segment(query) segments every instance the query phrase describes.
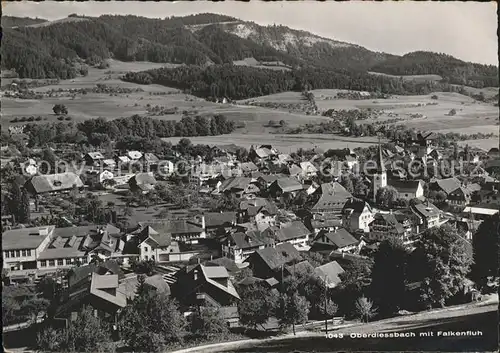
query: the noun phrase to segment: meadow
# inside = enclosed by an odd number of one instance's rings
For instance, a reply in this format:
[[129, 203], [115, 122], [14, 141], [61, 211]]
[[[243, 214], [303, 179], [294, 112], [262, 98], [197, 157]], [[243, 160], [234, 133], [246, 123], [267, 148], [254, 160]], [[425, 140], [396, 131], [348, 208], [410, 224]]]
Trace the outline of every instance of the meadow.
[[[183, 93], [176, 89], [158, 85], [142, 85], [121, 81], [120, 76], [129, 71], [139, 71], [167, 66], [172, 67], [177, 65], [145, 62], [122, 62], [110, 59], [110, 67], [106, 69], [90, 68], [87, 76], [68, 80], [61, 80], [58, 84], [40, 87], [33, 90], [41, 93], [60, 89], [64, 90], [95, 87], [99, 83], [107, 86], [133, 89], [140, 88], [143, 92], [109, 94], [99, 93], [77, 94], [73, 97], [44, 97], [40, 99], [18, 99], [2, 97], [2, 114], [0, 122], [2, 126], [21, 124], [10, 122], [15, 118], [34, 116], [41, 116], [44, 120], [35, 123], [55, 122], [59, 120], [52, 110], [54, 104], [63, 104], [67, 106], [71, 120], [76, 122], [99, 117], [110, 119], [130, 116], [135, 114], [148, 115], [147, 105], [178, 109], [176, 114], [152, 116], [156, 119], [179, 120], [185, 112], [202, 115], [224, 114], [227, 118], [236, 122], [238, 127], [234, 133], [228, 136], [192, 138], [193, 142], [215, 144], [233, 143], [247, 147], [253, 144], [270, 143], [288, 151], [297, 148], [310, 148], [315, 145], [323, 149], [365, 146], [377, 140], [368, 138], [353, 138], [347, 141], [343, 137], [331, 135], [314, 136], [309, 134], [290, 135], [276, 134], [276, 128], [267, 126], [270, 121], [277, 123], [283, 119], [289, 127], [295, 127], [309, 123], [316, 123], [330, 119], [319, 115], [307, 115], [300, 112], [292, 112], [284, 108], [270, 108], [248, 105], [249, 102], [288, 104], [307, 103], [299, 92], [286, 92], [239, 101], [234, 104], [225, 104], [215, 103]], [[453, 131], [462, 133], [491, 132], [498, 134], [498, 108], [489, 103], [482, 103], [461, 94], [440, 92], [421, 96], [397, 96], [387, 99], [374, 99], [356, 100], [335, 98], [338, 93], [347, 91], [332, 89], [319, 89], [313, 91], [318, 109], [320, 113], [329, 109], [373, 109], [379, 112], [378, 117], [364, 122], [382, 121], [397, 118], [395, 123], [418, 129], [439, 132]], [[481, 142], [483, 146], [496, 145], [495, 139]], [[487, 88], [482, 90], [490, 95], [496, 91]], [[450, 109], [456, 109], [456, 115], [448, 116]], [[414, 116], [421, 113], [421, 117]]]

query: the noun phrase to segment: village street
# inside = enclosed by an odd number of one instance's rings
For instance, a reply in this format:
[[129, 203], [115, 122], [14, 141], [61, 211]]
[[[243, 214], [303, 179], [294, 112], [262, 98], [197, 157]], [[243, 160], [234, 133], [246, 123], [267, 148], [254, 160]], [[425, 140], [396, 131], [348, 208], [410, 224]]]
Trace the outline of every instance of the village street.
[[[365, 324], [346, 325], [328, 332], [337, 335], [343, 334], [345, 338], [325, 338], [324, 332], [301, 331], [295, 336], [289, 334], [264, 340], [248, 340], [210, 345], [180, 350], [172, 353], [205, 353], [228, 352], [232, 353], [249, 352], [296, 352], [314, 350], [318, 352], [345, 350], [387, 351], [394, 350], [420, 350], [457, 351], [473, 350], [482, 351], [495, 350], [498, 343], [495, 323], [498, 319], [498, 296], [495, 295], [479, 303], [458, 306], [424, 312], [413, 315], [398, 317]], [[390, 332], [415, 332], [416, 338], [349, 338], [350, 334], [392, 333]], [[437, 337], [439, 331], [482, 331], [482, 336], [446, 337]], [[434, 332], [434, 337], [419, 337], [419, 332]]]

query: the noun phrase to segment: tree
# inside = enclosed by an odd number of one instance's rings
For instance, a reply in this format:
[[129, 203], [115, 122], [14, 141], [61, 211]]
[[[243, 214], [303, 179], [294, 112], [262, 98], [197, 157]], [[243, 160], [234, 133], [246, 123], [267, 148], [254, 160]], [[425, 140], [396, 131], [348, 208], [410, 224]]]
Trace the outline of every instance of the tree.
[[46, 311], [50, 305], [50, 301], [44, 298], [33, 298], [22, 302], [20, 310], [25, 314], [31, 316], [31, 317], [34, 323], [37, 319], [39, 314]]
[[21, 202], [19, 206], [18, 221], [21, 223], [29, 223], [30, 221], [30, 202], [29, 195], [25, 189], [22, 190]]
[[293, 334], [296, 335], [295, 329], [295, 325], [304, 323], [307, 321], [310, 307], [310, 303], [306, 299], [305, 297], [300, 295], [297, 292], [292, 294], [282, 294], [278, 302], [278, 306], [276, 312], [276, 316], [278, 319], [281, 327], [287, 327], [291, 325], [293, 330]]
[[206, 339], [210, 339], [216, 337], [222, 338], [226, 337], [229, 332], [229, 330], [225, 320], [218, 308], [205, 307], [201, 307], [199, 310], [194, 312], [190, 317], [189, 328], [192, 334]]
[[453, 116], [456, 115], [456, 109], [451, 109], [448, 114], [449, 116]]
[[56, 281], [50, 277], [42, 277], [36, 286], [36, 291], [42, 295], [42, 297], [50, 301], [52, 301], [55, 297], [58, 290], [58, 286]]
[[246, 326], [256, 329], [258, 325], [262, 325], [268, 321], [268, 320], [273, 314], [277, 304], [278, 297], [276, 293], [263, 286], [260, 282], [246, 286], [242, 286], [239, 292], [241, 299], [238, 303], [238, 311], [241, 323]]
[[350, 193], [352, 194], [354, 191], [353, 181], [352, 180], [350, 176], [345, 174], [341, 176], [340, 184]]
[[488, 277], [498, 277], [498, 239], [500, 232], [500, 224], [499, 217], [498, 215], [493, 218], [487, 219], [483, 221], [476, 232], [473, 237], [473, 255], [474, 263], [472, 266], [471, 276], [480, 287], [484, 287], [488, 282]]
[[365, 294], [371, 282], [371, 272], [373, 264], [371, 260], [365, 260], [359, 259], [349, 263], [348, 265], [344, 267], [345, 273], [340, 274], [341, 282], [336, 288], [334, 299], [339, 306], [339, 309], [343, 315], [350, 317], [355, 313], [355, 299]]
[[53, 106], [53, 110], [56, 115], [64, 115], [68, 114], [68, 110], [66, 106], [62, 104], [57, 104]]
[[376, 202], [379, 206], [387, 208], [392, 208], [394, 204], [398, 197], [398, 193], [396, 189], [394, 187], [390, 186], [386, 186], [386, 187], [381, 188], [377, 191], [376, 198]]
[[357, 316], [364, 322], [368, 322], [370, 318], [371, 318], [376, 315], [377, 311], [374, 307], [372, 301], [363, 296], [359, 298], [358, 298], [355, 305]]
[[69, 350], [75, 352], [97, 352], [102, 350], [102, 348], [111, 343], [111, 340], [108, 327], [97, 317], [93, 315], [93, 311], [91, 307], [84, 307], [75, 321], [70, 324], [67, 330], [67, 341], [64, 345]]
[[57, 158], [52, 149], [48, 148], [45, 148], [42, 152], [42, 159], [41, 170], [42, 174], [48, 174], [52, 173], [53, 170], [56, 170], [56, 162]]
[[17, 314], [20, 308], [19, 304], [18, 303], [13, 297], [5, 295], [2, 295], [2, 322], [4, 326], [6, 326], [13, 322], [18, 318], [18, 314]]
[[163, 351], [168, 343], [178, 342], [182, 342], [185, 333], [186, 321], [179, 309], [177, 303], [166, 294], [152, 290], [143, 290], [138, 292], [131, 305], [128, 305], [122, 312], [119, 323], [120, 330], [122, 337], [129, 347], [136, 351], [143, 351], [156, 352]]
[[472, 263], [472, 246], [457, 231], [448, 225], [443, 226], [426, 230], [423, 234], [412, 255], [412, 261], [411, 266], [415, 271], [414, 276], [416, 280], [421, 282], [420, 291], [421, 303], [426, 307], [437, 305], [443, 307], [448, 299], [456, 295], [463, 285]]
[[408, 252], [402, 241], [395, 237], [391, 237], [381, 243], [374, 257], [374, 263], [371, 274], [372, 280], [369, 290], [374, 301], [382, 315], [389, 315], [398, 311], [403, 305], [405, 299], [408, 257]]
[[49, 326], [46, 326], [40, 330], [37, 334], [37, 347], [40, 351], [49, 352], [59, 352], [63, 350], [64, 344], [64, 340], [65, 332], [62, 330], [57, 330]]

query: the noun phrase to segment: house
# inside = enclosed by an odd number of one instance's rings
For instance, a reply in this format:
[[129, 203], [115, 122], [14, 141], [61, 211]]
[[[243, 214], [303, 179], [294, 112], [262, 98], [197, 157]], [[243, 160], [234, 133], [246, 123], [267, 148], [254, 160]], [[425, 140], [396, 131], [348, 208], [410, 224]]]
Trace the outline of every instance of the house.
[[239, 197], [240, 197], [246, 194], [254, 194], [260, 191], [258, 187], [255, 184], [251, 183], [252, 178], [246, 177], [232, 177], [227, 179], [219, 186], [217, 191], [221, 193], [232, 193]]
[[493, 158], [499, 158], [500, 156], [500, 152], [499, 148], [494, 148], [496, 147], [492, 148], [487, 152], [488, 157]]
[[494, 216], [499, 214], [499, 209], [494, 209], [479, 207], [465, 207], [462, 212], [461, 214], [463, 217], [467, 217], [471, 218], [475, 220], [485, 220], [494, 217]]
[[160, 161], [160, 160], [157, 156], [152, 153], [145, 153], [140, 157], [139, 161], [143, 163], [143, 164], [146, 168], [155, 167], [155, 169], [158, 165]]
[[244, 261], [250, 264], [249, 266], [256, 277], [265, 279], [273, 277], [278, 278], [282, 278], [281, 272], [284, 268], [285, 265], [290, 265], [302, 261], [302, 258], [296, 248], [291, 244], [286, 242], [275, 246], [276, 247], [268, 247], [258, 250], [253, 253]]
[[340, 275], [346, 271], [339, 265], [337, 261], [333, 261], [326, 264], [320, 266], [314, 269], [314, 272], [326, 285], [329, 289], [336, 287], [341, 281]]
[[437, 161], [442, 159], [443, 157], [441, 152], [436, 149], [433, 149], [429, 154], [428, 156]]
[[117, 166], [117, 164], [115, 160], [113, 159], [104, 159], [102, 162], [103, 167], [110, 170], [114, 170]]
[[236, 225], [237, 221], [237, 212], [208, 212], [198, 217], [199, 222], [199, 226], [204, 229], [207, 234], [213, 234], [220, 230], [228, 230], [232, 228]]
[[163, 160], [158, 163], [157, 170], [158, 174], [163, 177], [167, 177], [171, 175], [175, 172], [175, 166], [173, 162], [169, 160]]
[[84, 155], [84, 159], [87, 165], [92, 166], [98, 166], [105, 158], [101, 152], [89, 152]]
[[416, 204], [409, 207], [417, 217], [417, 227], [416, 229], [417, 233], [421, 232], [426, 230], [440, 225], [441, 223], [442, 211], [430, 202], [426, 201], [425, 203]]
[[172, 294], [179, 300], [181, 307], [188, 308], [195, 308], [202, 306], [219, 308], [228, 307], [235, 307], [240, 298], [233, 284], [225, 267], [221, 266], [207, 266], [200, 264], [193, 266], [188, 266], [176, 273], [177, 282], [172, 288]]
[[57, 309], [54, 318], [66, 320], [66, 325], [71, 321], [75, 321], [83, 306], [89, 306], [93, 309], [94, 315], [113, 324], [116, 324], [119, 312], [127, 305], [127, 299], [125, 294], [120, 287], [118, 275], [114, 274], [110, 275], [100, 275], [94, 272], [69, 287], [67, 292]]
[[51, 226], [24, 228], [7, 230], [2, 233], [2, 238], [3, 268], [11, 272], [26, 270], [36, 270], [38, 267], [37, 261], [41, 254], [54, 238], [54, 234], [55, 226]]
[[99, 170], [90, 171], [90, 170], [86, 173], [89, 184], [96, 185], [103, 185], [106, 180], [110, 180], [114, 178], [114, 174], [110, 171], [108, 170], [98, 171]]
[[316, 236], [320, 231], [334, 232], [334, 231], [342, 226], [342, 219], [336, 216], [329, 217], [324, 215], [314, 214], [313, 217], [309, 221], [310, 226], [309, 227]]
[[146, 193], [152, 190], [156, 184], [157, 182], [152, 172], [147, 172], [149, 173], [139, 173], [135, 174], [132, 178], [129, 179], [128, 183], [130, 187], [130, 190], [135, 191], [140, 191], [144, 193]]
[[182, 219], [180, 220], [157, 220], [145, 222], [139, 222], [139, 226], [143, 227], [150, 226], [159, 233], [164, 234], [169, 234], [173, 241], [184, 242], [192, 244], [197, 244], [200, 239], [206, 238], [205, 226], [196, 220], [190, 220]]
[[249, 256], [256, 251], [272, 245], [274, 243], [273, 240], [267, 237], [257, 230], [250, 230], [244, 233], [242, 232], [237, 232], [229, 234], [222, 242], [222, 255], [231, 259], [238, 263], [242, 263]]
[[317, 189], [314, 193], [310, 195], [310, 199], [314, 205], [311, 208], [311, 212], [316, 213], [335, 213], [340, 215], [345, 204], [352, 196], [342, 185], [337, 182], [332, 183], [327, 183], [321, 184], [321, 187]]
[[36, 195], [43, 194], [55, 194], [59, 193], [68, 192], [74, 188], [83, 188], [84, 184], [78, 175], [72, 172], [67, 172], [65, 173], [51, 174], [34, 176], [26, 182], [24, 186], [28, 192]]
[[302, 168], [295, 164], [292, 164], [286, 167], [285, 166], [284, 173], [287, 175], [291, 177], [299, 180], [304, 176], [304, 172]]
[[300, 249], [306, 247], [309, 241], [309, 237], [311, 233], [301, 221], [294, 221], [279, 228], [280, 227], [273, 226], [269, 227], [262, 232], [267, 237], [274, 240], [276, 244], [287, 243], [293, 244], [297, 249]]
[[139, 161], [143, 155], [141, 152], [137, 151], [129, 151], [126, 153], [126, 157], [128, 157], [129, 161]]
[[423, 188], [424, 182], [420, 180], [399, 180], [389, 179], [387, 183], [390, 186], [394, 187], [398, 193], [398, 198], [403, 199], [410, 200], [416, 198], [423, 198], [424, 194], [424, 190]]
[[459, 205], [464, 206], [470, 203], [471, 199], [471, 193], [469, 189], [461, 186], [456, 189], [447, 195], [447, 200], [450, 204], [455, 205]]
[[316, 167], [309, 161], [305, 161], [307, 162], [300, 162], [300, 167], [303, 172], [303, 177], [306, 178], [310, 178], [316, 176], [318, 171]]
[[69, 287], [71, 287], [86, 277], [93, 273], [96, 273], [100, 275], [109, 275], [107, 274], [117, 275], [119, 280], [125, 279], [125, 274], [121, 268], [119, 263], [113, 260], [107, 260], [103, 262], [91, 263], [87, 265], [80, 266], [76, 266], [72, 267], [70, 271], [66, 274], [66, 279]]
[[281, 177], [273, 182], [268, 189], [270, 195], [276, 198], [277, 197], [283, 196], [287, 194], [291, 196], [295, 196], [298, 192], [302, 190], [302, 184], [297, 180], [293, 178], [289, 177]]
[[161, 234], [154, 229], [149, 225], [141, 227], [132, 233], [137, 237], [139, 252], [139, 258], [146, 261], [151, 260], [161, 262], [164, 260], [162, 255], [168, 255], [171, 251], [171, 247], [170, 247], [172, 240], [171, 234], [162, 232]]
[[22, 172], [23, 175], [33, 176], [37, 174], [38, 172], [38, 167], [36, 161], [33, 159], [29, 158], [26, 162], [22, 163], [20, 163], [20, 168]]
[[256, 172], [260, 169], [252, 162], [248, 162], [244, 163], [241, 163], [240, 167], [243, 174], [245, 175], [249, 174], [253, 172]]
[[127, 166], [131, 163], [131, 159], [127, 156], [117, 156], [115, 159], [116, 165], [118, 169], [122, 169], [122, 168]]
[[452, 192], [459, 188], [461, 186], [461, 182], [456, 178], [454, 177], [450, 177], [452, 178], [441, 179], [437, 179], [433, 181], [430, 182], [429, 186], [429, 190], [433, 190], [437, 192], [443, 191], [447, 196]]
[[363, 242], [359, 241], [353, 236], [344, 228], [341, 228], [333, 232], [322, 231], [316, 235], [313, 241], [313, 245], [319, 245], [324, 246], [338, 252], [345, 253], [357, 253], [363, 245]]
[[263, 230], [269, 226], [275, 225], [278, 209], [274, 203], [266, 199], [262, 198], [254, 198], [256, 199], [245, 200], [240, 203], [240, 217], [243, 222], [252, 222], [256, 224], [259, 230]]
[[287, 177], [286, 175], [282, 174], [262, 174], [257, 177], [257, 184], [263, 189], [268, 189], [272, 183], [281, 178], [283, 178]]
[[[144, 280], [144, 286], [149, 290], [151, 290], [168, 295], [172, 294], [171, 293], [170, 287], [161, 274], [156, 274], [151, 276], [146, 276]], [[126, 296], [127, 300], [133, 300], [137, 295], [137, 288], [139, 284], [138, 280], [138, 276], [130, 276], [119, 281], [119, 290]]]
[[376, 213], [373, 220], [369, 225], [370, 232], [368, 238], [372, 241], [381, 241], [385, 239], [390, 236], [397, 237], [404, 240], [408, 235], [405, 228], [398, 220], [394, 214], [390, 213]]
[[368, 232], [370, 230], [369, 225], [374, 219], [374, 214], [369, 204], [361, 200], [357, 199], [349, 199], [345, 204], [342, 213], [342, 225], [351, 232], [355, 232], [360, 229], [364, 232]]
[[349, 170], [353, 170], [358, 163], [358, 159], [356, 155], [352, 154], [348, 154], [347, 156], [346, 154], [343, 160], [345, 166], [346, 165], [348, 169]]

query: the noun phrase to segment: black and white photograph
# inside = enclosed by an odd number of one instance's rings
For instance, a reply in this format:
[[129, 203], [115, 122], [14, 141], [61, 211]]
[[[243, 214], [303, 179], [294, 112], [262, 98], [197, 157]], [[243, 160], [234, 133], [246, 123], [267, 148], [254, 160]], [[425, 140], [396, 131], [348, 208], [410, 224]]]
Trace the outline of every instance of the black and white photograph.
[[499, 336], [500, 135], [497, 2], [349, 1], [248, 1], [2, 1], [0, 159], [3, 352], [305, 353], [310, 352], [498, 352]]

